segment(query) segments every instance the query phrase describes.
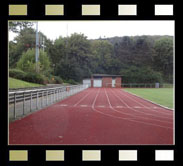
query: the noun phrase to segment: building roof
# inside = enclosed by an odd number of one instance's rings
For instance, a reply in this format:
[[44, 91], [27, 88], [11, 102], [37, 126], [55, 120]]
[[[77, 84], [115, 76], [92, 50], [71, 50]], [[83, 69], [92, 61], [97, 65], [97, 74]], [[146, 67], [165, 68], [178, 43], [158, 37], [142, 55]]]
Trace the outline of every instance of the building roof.
[[92, 74], [92, 77], [99, 77], [97, 76], [104, 77], [122, 77], [122, 75], [117, 75], [103, 74]]

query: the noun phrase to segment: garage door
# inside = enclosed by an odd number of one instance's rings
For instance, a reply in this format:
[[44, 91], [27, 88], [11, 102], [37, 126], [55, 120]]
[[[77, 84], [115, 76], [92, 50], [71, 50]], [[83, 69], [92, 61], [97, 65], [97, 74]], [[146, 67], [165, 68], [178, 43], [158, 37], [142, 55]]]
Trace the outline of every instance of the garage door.
[[83, 85], [88, 85], [86, 86], [91, 87], [91, 80], [90, 79], [87, 79], [83, 80]]
[[94, 81], [93, 86], [96, 87], [102, 87], [102, 80], [100, 79], [94, 79]]
[[116, 80], [114, 79], [112, 79], [112, 87], [115, 87]]

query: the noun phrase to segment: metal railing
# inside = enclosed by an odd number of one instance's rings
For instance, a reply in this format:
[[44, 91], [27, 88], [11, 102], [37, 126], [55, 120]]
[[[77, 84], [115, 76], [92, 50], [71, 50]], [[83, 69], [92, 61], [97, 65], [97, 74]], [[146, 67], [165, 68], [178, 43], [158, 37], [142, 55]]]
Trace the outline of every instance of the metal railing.
[[87, 88], [86, 85], [72, 85], [74, 86], [57, 87], [53, 88], [39, 89], [29, 90], [19, 91], [9, 92], [9, 118], [10, 120], [17, 119], [17, 117], [20, 117], [32, 112], [38, 110], [42, 108], [50, 105], [58, 101], [60, 101], [83, 90]]

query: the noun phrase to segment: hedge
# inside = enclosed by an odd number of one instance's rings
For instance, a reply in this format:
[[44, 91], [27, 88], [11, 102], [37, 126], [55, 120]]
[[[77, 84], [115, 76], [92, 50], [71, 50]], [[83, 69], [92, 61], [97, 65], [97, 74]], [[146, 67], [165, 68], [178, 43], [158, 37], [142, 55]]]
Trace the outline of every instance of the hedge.
[[36, 73], [27, 73], [25, 76], [24, 80], [29, 82], [41, 84], [47, 84], [48, 82], [47, 76], [46, 78], [44, 75]]
[[18, 69], [9, 69], [9, 76], [13, 78], [24, 80], [24, 79], [26, 75], [27, 74], [23, 71]]
[[19, 69], [9, 69], [9, 76], [13, 78], [19, 79], [21, 80], [30, 82], [34, 83], [43, 84], [47, 84], [49, 82], [48, 78], [41, 74], [35, 73], [27, 73]]

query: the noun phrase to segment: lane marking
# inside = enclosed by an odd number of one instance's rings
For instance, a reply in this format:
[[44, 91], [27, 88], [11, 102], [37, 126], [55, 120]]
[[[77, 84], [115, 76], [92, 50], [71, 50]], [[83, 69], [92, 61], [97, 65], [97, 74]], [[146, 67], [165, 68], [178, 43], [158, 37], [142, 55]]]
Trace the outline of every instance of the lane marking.
[[69, 105], [66, 104], [61, 104], [58, 106], [63, 106], [64, 107]]
[[[138, 112], [143, 114], [152, 116], [166, 119], [173, 119], [171, 118], [158, 116], [151, 114], [147, 113], [137, 110], [133, 109], [135, 108], [129, 107], [127, 107], [133, 111]], [[165, 121], [163, 120], [159, 120], [148, 118], [143, 117], [136, 115], [132, 115], [133, 116], [145, 119], [148, 119], [156, 121], [164, 122], [169, 123], [173, 123], [171, 122]], [[114, 91], [110, 91], [120, 100], [122, 99], [117, 95], [114, 93], [112, 92]], [[123, 114], [125, 114], [120, 111], [116, 110], [115, 110], [115, 111], [120, 113]], [[132, 114], [128, 114], [130, 115]]]
[[127, 108], [129, 107], [117, 106], [115, 107], [118, 108]]
[[[72, 106], [75, 107], [88, 96], [89, 96], [90, 93], [87, 94], [83, 97], [75, 104]], [[91, 94], [93, 92], [92, 90]]]
[[87, 107], [89, 105], [79, 105], [82, 107]]
[[99, 93], [97, 93], [97, 94], [92, 105], [92, 109], [96, 112], [106, 116], [111, 117], [116, 119], [120, 119], [129, 121], [143, 124], [152, 126], [164, 128], [173, 130], [173, 128], [159, 125], [151, 123], [144, 122], [140, 121], [134, 120], [136, 118], [124, 118], [116, 116], [115, 116], [108, 114], [103, 113], [103, 112], [97, 110], [97, 108], [96, 110], [94, 106], [96, 99], [97, 98]]
[[[143, 113], [141, 114], [151, 115], [152, 116], [161, 118], [166, 119], [171, 119], [173, 118], [165, 117], [162, 115], [163, 116], [159, 116], [149, 113], [145, 113], [148, 111], [145, 112], [133, 109], [132, 107], [127, 107], [130, 109], [136, 112]], [[122, 99], [117, 95], [114, 93], [113, 93], [120, 101]], [[158, 112], [159, 114], [159, 112], [154, 110], [153, 112]], [[153, 110], [149, 109], [149, 107], [147, 107], [148, 109], [152, 111]], [[164, 113], [164, 115], [165, 115], [165, 114]], [[168, 116], [168, 115], [167, 114], [167, 116]]]
[[[112, 107], [110, 108], [112, 109], [116, 112], [117, 112], [121, 114], [125, 114], [130, 116], [137, 117], [143, 119], [151, 120], [156, 121], [163, 122], [167, 123], [172, 124], [172, 122], [161, 120], [154, 119], [150, 118], [146, 117], [148, 118], [144, 117], [142, 117], [137, 115], [127, 114], [129, 113], [124, 113], [115, 109]], [[132, 108], [128, 108], [131, 109], [137, 112], [141, 112], [141, 113], [143, 112], [135, 110]], [[105, 89], [105, 93], [108, 98], [109, 98], [106, 91]], [[111, 105], [110, 100], [109, 101], [109, 105]], [[114, 92], [113, 94], [115, 95]], [[145, 114], [147, 113], [142, 113]], [[151, 113], [150, 115], [152, 116]]]
[[141, 108], [143, 107], [135, 106], [133, 107], [136, 108]]

